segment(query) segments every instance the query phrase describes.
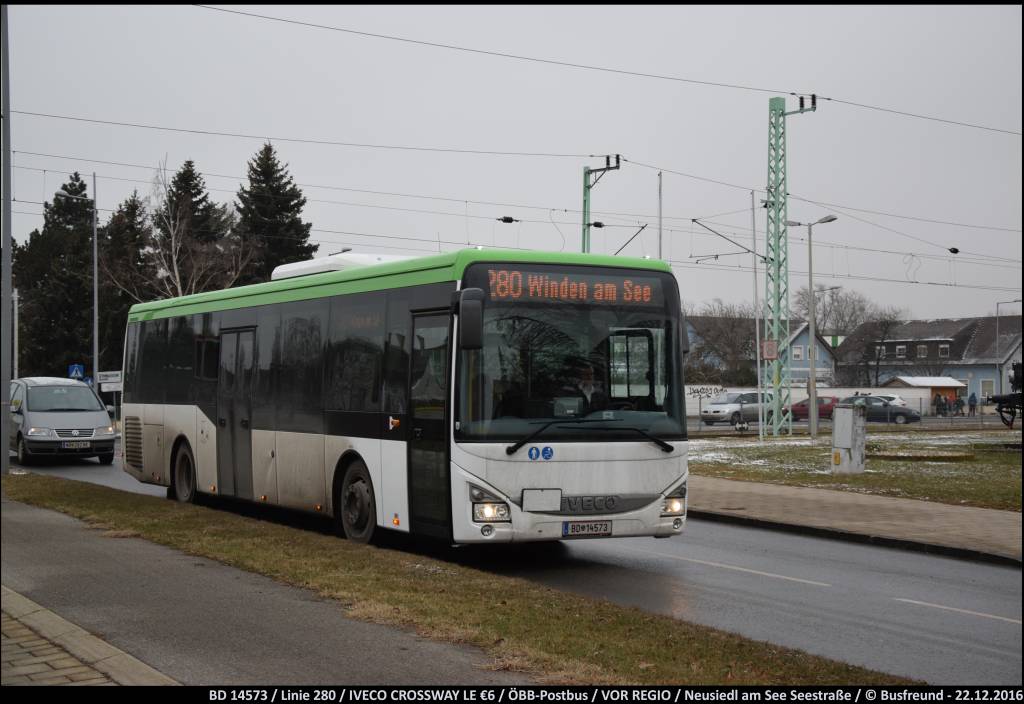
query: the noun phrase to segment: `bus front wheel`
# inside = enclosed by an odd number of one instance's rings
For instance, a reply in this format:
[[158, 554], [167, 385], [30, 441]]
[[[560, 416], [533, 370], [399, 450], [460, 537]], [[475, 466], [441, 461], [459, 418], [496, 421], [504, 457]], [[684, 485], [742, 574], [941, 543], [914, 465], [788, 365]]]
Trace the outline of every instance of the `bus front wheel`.
[[345, 537], [350, 540], [360, 543], [368, 543], [372, 539], [376, 525], [376, 509], [372, 482], [365, 464], [362, 460], [356, 460], [350, 464], [346, 470], [339, 494], [335, 504], [335, 519]]

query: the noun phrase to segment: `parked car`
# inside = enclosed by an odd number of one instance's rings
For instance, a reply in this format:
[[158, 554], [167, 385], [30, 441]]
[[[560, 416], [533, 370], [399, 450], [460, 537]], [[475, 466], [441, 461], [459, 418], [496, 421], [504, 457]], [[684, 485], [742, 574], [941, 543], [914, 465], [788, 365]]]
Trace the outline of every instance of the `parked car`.
[[843, 399], [841, 403], [863, 403], [867, 408], [866, 420], [870, 422], [887, 422], [902, 424], [921, 421], [921, 414], [908, 407], [892, 405], [886, 400], [878, 396], [854, 396]]
[[18, 464], [28, 465], [40, 457], [97, 457], [100, 463], [109, 465], [113, 462], [115, 434], [109, 411], [91, 387], [79, 381], [65, 378], [30, 377], [12, 380], [10, 389], [11, 425], [10, 448], [16, 450]]
[[[817, 396], [818, 419], [828, 419], [832, 418], [834, 406], [840, 401], [837, 397], [829, 396]], [[803, 420], [809, 418], [809, 408], [808, 399], [804, 400], [791, 406], [791, 413], [794, 420]]]
[[[756, 421], [758, 417], [757, 393], [727, 392], [715, 398], [706, 406], [702, 408], [700, 416], [702, 421], [707, 425], [712, 425], [717, 422], [726, 422], [735, 425], [742, 421]], [[764, 394], [764, 413], [769, 413], [768, 408], [772, 398], [771, 394]]]
[[896, 394], [876, 394], [876, 397], [880, 398], [889, 402], [890, 405], [894, 406], [907, 407], [908, 403], [900, 396]]

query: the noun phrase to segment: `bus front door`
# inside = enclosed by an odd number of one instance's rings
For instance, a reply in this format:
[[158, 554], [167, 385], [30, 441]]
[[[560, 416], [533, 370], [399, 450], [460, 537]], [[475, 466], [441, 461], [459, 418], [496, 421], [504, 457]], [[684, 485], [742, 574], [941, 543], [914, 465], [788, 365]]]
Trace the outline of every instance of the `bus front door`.
[[447, 397], [449, 315], [433, 313], [413, 316], [413, 347], [410, 362], [410, 432], [408, 438], [408, 479], [411, 525], [412, 531], [440, 537], [450, 537], [450, 484], [444, 411]]
[[254, 330], [223, 332], [220, 337], [220, 358], [217, 401], [217, 417], [218, 493], [252, 500], [251, 431], [252, 390], [254, 378]]

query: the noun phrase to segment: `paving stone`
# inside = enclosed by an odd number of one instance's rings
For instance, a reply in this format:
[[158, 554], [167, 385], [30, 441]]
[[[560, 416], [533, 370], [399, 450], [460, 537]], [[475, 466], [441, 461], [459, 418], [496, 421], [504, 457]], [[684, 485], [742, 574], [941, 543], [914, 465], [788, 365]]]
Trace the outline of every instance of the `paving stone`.
[[41, 672], [48, 672], [53, 670], [49, 666], [43, 663], [39, 663], [22, 666], [14, 666], [7, 668], [5, 674], [9, 676], [29, 675]]

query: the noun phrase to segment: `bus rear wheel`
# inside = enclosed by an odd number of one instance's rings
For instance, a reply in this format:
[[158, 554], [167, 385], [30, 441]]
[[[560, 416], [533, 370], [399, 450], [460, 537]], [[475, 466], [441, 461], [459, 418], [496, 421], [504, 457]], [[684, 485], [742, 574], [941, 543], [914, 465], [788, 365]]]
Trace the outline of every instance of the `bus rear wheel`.
[[340, 533], [353, 542], [368, 543], [373, 537], [376, 526], [376, 514], [375, 499], [372, 482], [365, 464], [362, 460], [356, 460], [347, 466], [338, 496], [335, 499], [335, 521]]
[[188, 445], [183, 443], [176, 453], [172, 478], [172, 486], [174, 498], [181, 503], [194, 503], [196, 498], [196, 481], [195, 462], [191, 451]]

